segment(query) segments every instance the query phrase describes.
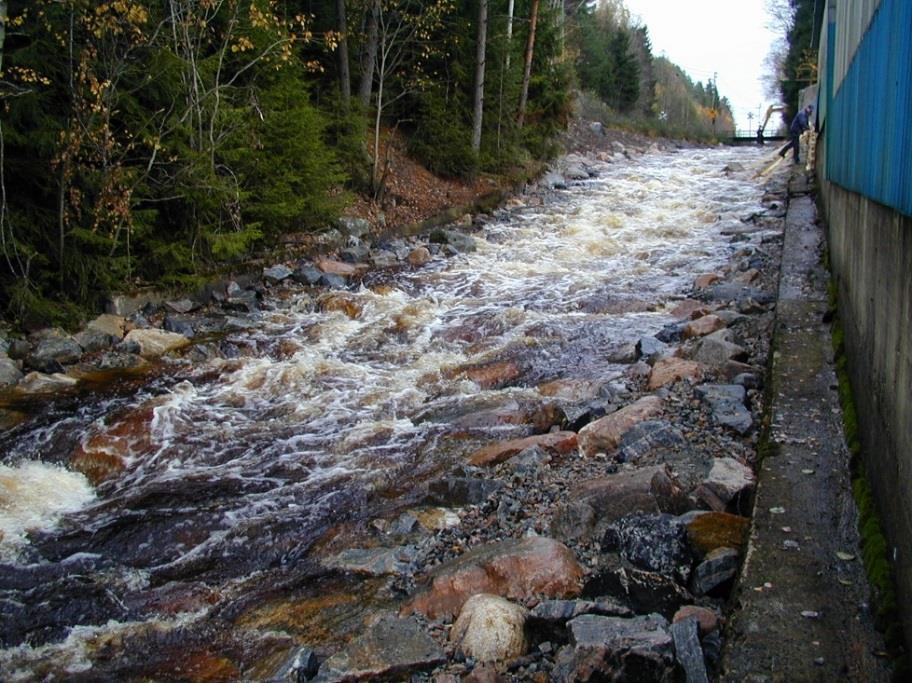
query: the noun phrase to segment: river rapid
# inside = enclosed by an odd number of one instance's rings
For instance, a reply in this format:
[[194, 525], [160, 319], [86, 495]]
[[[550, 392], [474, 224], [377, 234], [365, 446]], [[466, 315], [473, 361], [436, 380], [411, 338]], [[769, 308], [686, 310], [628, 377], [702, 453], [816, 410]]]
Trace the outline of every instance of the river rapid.
[[325, 555], [350, 545], [378, 519], [393, 520], [404, 510], [422, 506], [427, 484], [460, 465], [479, 444], [529, 434], [537, 421], [503, 417], [520, 413], [533, 416], [547, 403], [538, 387], [555, 380], [582, 379], [623, 391], [631, 344], [670, 323], [670, 310], [687, 295], [696, 275], [720, 269], [734, 250], [723, 229], [762, 211], [762, 189], [753, 178], [763, 152], [744, 148], [657, 150], [624, 162], [596, 164], [597, 176], [492, 215], [475, 234], [477, 251], [436, 258], [421, 268], [369, 272], [356, 290], [328, 292], [289, 284], [271, 289], [252, 328], [230, 332], [218, 341], [221, 352], [174, 359], [149, 381], [130, 382], [40, 406], [26, 423], [0, 437], [0, 666], [7, 680], [129, 678], [220, 680], [263, 677], [296, 642], [319, 646], [356, 630], [364, 614], [379, 606], [394, 606], [401, 597], [380, 579], [363, 579], [326, 567]]

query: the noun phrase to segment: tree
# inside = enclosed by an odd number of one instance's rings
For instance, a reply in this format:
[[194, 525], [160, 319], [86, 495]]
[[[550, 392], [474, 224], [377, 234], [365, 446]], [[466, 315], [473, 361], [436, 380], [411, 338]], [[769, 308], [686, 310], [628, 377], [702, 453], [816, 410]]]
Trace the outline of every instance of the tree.
[[472, 135], [472, 149], [476, 152], [480, 151], [483, 115], [487, 27], [487, 0], [478, 0], [479, 10], [478, 8], [476, 55], [476, 62]]
[[336, 7], [339, 37], [338, 42], [338, 46], [340, 89], [343, 105], [347, 108], [351, 95], [351, 81], [349, 64], [348, 33], [346, 9], [345, 0], [336, 0]]
[[529, 32], [526, 45], [523, 77], [517, 117], [517, 124], [519, 128], [523, 127], [525, 118], [531, 74], [535, 45], [535, 40], [539, 9], [540, 0], [532, 0], [530, 15], [530, 21]]

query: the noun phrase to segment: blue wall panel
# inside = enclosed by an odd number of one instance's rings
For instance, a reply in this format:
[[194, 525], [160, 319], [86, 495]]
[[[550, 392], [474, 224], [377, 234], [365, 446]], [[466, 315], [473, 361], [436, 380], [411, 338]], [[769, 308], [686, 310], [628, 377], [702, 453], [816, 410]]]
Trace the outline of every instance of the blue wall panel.
[[[872, 21], [853, 59], [845, 78], [826, 106], [827, 166], [826, 172], [828, 180], [912, 216], [912, 0], [883, 0]], [[823, 71], [826, 77], [833, 78], [829, 63]], [[839, 41], [840, 26], [829, 35]], [[827, 82], [824, 92], [829, 92], [833, 85]]]

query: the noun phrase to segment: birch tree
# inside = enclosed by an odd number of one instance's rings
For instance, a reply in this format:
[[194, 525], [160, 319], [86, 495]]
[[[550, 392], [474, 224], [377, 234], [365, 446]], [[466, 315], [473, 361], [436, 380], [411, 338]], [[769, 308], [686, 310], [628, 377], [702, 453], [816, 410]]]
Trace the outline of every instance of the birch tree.
[[477, 24], [476, 64], [474, 94], [474, 104], [472, 138], [471, 147], [477, 153], [480, 149], [483, 119], [486, 51], [487, 29], [487, 0], [478, 0], [479, 6]]

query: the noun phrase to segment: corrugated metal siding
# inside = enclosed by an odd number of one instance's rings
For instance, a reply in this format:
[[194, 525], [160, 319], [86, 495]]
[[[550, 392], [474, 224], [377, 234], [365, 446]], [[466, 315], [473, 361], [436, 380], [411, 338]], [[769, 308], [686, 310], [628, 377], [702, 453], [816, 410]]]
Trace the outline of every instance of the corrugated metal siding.
[[[912, 216], [912, 0], [883, 0], [871, 19], [840, 84], [831, 91], [828, 83], [823, 92], [834, 92], [826, 113], [827, 159], [826, 177], [834, 183]], [[838, 12], [835, 30], [836, 44], [831, 48], [835, 55], [833, 70], [827, 64], [820, 72], [838, 81], [839, 56], [848, 52], [845, 41], [857, 33], [839, 23], [846, 14]], [[859, 22], [865, 17], [857, 16]]]
[[834, 69], [835, 73], [834, 90], [838, 90], [861, 43], [875, 13], [881, 4], [882, 0], [838, 0], [837, 7], [838, 45], [835, 56]]

